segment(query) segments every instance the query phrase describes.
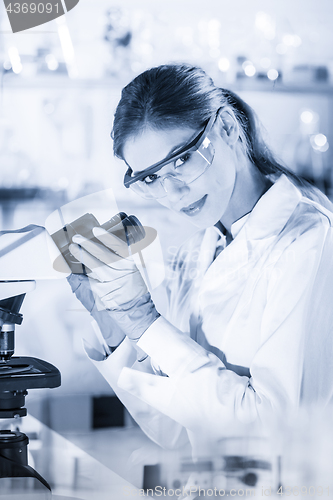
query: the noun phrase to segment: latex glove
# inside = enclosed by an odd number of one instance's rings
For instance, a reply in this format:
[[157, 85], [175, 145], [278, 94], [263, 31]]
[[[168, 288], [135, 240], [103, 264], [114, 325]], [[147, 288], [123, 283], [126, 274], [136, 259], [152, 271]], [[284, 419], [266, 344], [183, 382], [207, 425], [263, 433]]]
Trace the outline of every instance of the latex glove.
[[156, 310], [144, 281], [132, 258], [128, 257], [128, 245], [119, 238], [99, 227], [93, 229], [93, 234], [102, 244], [89, 240], [80, 235], [75, 235], [69, 248], [73, 256], [92, 271], [89, 275], [91, 289], [106, 309], [113, 312], [113, 318], [128, 337], [132, 340], [138, 340], [147, 328], [160, 316]]
[[111, 349], [117, 347], [125, 337], [125, 334], [113, 317], [111, 312], [97, 304], [98, 297], [92, 292], [88, 276], [81, 274], [72, 274], [66, 278], [71, 287], [72, 291], [78, 299], [96, 321], [103, 336], [107, 344]]
[[86, 238], [80, 235], [75, 235], [72, 239], [73, 243], [69, 248], [73, 256], [90, 269], [89, 278], [93, 278], [92, 285], [92, 289], [98, 296], [106, 308], [113, 311], [123, 304], [135, 299], [139, 298], [148, 292], [146, 285], [141, 275], [132, 258], [128, 256], [128, 249], [127, 244], [117, 237], [108, 233], [103, 228], [93, 228], [94, 236], [102, 243], [97, 243]]

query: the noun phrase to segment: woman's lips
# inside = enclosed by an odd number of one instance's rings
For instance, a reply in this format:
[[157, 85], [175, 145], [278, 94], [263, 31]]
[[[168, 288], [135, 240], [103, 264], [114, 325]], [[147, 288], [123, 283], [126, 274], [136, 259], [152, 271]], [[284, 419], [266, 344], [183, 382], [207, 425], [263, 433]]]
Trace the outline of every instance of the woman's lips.
[[205, 196], [196, 202], [188, 206], [181, 209], [181, 212], [191, 217], [196, 215], [200, 212], [203, 207], [205, 203], [207, 198], [207, 193]]

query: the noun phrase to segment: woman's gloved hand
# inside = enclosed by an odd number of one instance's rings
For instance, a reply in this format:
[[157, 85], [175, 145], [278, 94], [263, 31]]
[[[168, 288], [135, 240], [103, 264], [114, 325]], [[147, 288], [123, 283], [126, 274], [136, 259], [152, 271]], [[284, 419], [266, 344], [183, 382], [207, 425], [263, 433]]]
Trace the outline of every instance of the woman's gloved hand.
[[102, 243], [100, 244], [87, 239], [80, 235], [75, 235], [69, 248], [73, 256], [92, 271], [89, 275], [89, 279], [91, 291], [96, 297], [96, 303], [101, 305], [107, 310], [112, 312], [112, 316], [118, 325], [131, 340], [137, 341], [152, 323], [160, 316], [156, 309], [143, 279], [132, 258], [128, 256], [128, 246], [123, 240], [99, 227], [95, 227], [93, 231], [94, 236]]
[[112, 313], [106, 309], [102, 307], [97, 303], [98, 299], [91, 290], [90, 281], [87, 275], [79, 274], [71, 274], [67, 279], [72, 291], [78, 299], [96, 321], [103, 336], [107, 344], [111, 349], [117, 347], [122, 342], [125, 337], [125, 334], [112, 316]]

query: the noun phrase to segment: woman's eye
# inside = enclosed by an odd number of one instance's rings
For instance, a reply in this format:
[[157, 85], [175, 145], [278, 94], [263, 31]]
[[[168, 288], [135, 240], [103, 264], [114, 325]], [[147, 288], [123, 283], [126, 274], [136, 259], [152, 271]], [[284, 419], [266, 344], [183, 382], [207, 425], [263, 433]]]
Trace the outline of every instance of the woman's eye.
[[191, 156], [191, 154], [190, 153], [186, 153], [181, 157], [176, 160], [175, 160], [174, 164], [174, 168], [178, 168], [183, 166], [184, 164], [190, 160]]
[[149, 175], [143, 178], [142, 181], [143, 182], [146, 184], [151, 184], [159, 177], [155, 174], [150, 174], [152, 175]]

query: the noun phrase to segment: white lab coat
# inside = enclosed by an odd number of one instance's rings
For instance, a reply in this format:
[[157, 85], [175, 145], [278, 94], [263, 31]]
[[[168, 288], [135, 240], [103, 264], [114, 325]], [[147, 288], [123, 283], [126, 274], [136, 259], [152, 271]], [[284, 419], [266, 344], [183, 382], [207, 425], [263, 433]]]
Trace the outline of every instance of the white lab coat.
[[[162, 372], [152, 371], [149, 360], [141, 364], [135, 363], [135, 352], [127, 338], [106, 361], [95, 363], [146, 434], [163, 446], [174, 446], [185, 428], [195, 449], [231, 435], [251, 426], [255, 431], [296, 413], [302, 405], [323, 407], [331, 400], [333, 392], [333, 248], [332, 213], [304, 196], [283, 174], [259, 200], [251, 212], [231, 226], [233, 240], [226, 248], [223, 235], [214, 227], [198, 233], [180, 249], [168, 279], [170, 306], [168, 320], [161, 316], [139, 339], [139, 345]], [[214, 256], [218, 243], [225, 247], [214, 261]]]

